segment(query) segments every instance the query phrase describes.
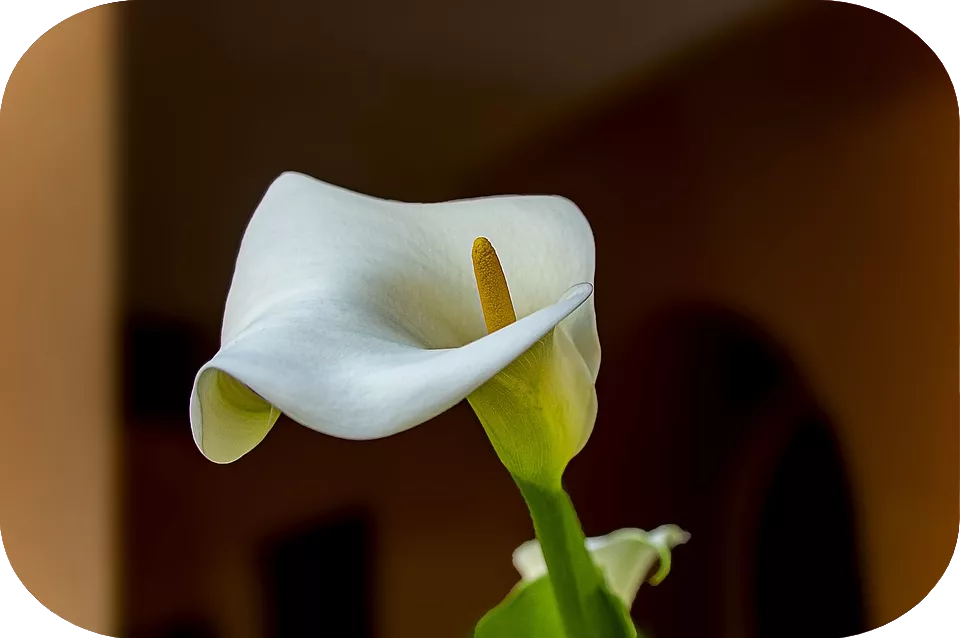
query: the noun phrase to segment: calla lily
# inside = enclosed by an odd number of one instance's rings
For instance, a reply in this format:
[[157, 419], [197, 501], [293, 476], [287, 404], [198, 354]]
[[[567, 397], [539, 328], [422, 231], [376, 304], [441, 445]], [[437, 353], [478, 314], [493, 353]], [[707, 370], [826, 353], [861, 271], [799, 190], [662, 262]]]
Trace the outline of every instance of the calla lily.
[[[295, 173], [284, 173], [271, 184], [245, 230], [226, 304], [220, 350], [196, 375], [189, 411], [195, 443], [206, 457], [218, 463], [233, 462], [262, 441], [281, 413], [314, 430], [346, 439], [373, 439], [395, 434], [428, 420], [468, 397], [502, 460], [515, 476], [541, 483], [557, 483], [564, 466], [585, 444], [596, 417], [595, 381], [601, 359], [593, 303], [594, 247], [591, 229], [579, 209], [567, 199], [550, 196], [493, 197], [434, 204], [401, 203], [362, 195]], [[491, 330], [489, 322], [510, 304], [517, 321], [503, 320]], [[510, 286], [497, 293], [497, 276]]]
[[[671, 564], [671, 549], [688, 541], [691, 535], [675, 525], [663, 525], [650, 532], [634, 528], [621, 529], [604, 536], [586, 538], [586, 546], [594, 563], [601, 569], [607, 586], [624, 604], [627, 609], [631, 607], [639, 587], [645, 580], [654, 585], [658, 584], [668, 575]], [[533, 582], [549, 573], [539, 541], [530, 540], [514, 551], [513, 562], [521, 577], [521, 584]], [[659, 568], [650, 576], [650, 571], [659, 560]]]

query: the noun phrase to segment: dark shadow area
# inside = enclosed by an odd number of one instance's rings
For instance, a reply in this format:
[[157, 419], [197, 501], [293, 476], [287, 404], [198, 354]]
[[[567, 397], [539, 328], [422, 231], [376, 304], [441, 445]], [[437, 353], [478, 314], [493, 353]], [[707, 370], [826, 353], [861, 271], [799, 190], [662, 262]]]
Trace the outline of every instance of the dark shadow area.
[[779, 460], [761, 510], [756, 559], [754, 594], [756, 602], [758, 638], [794, 638], [851, 636], [866, 631], [852, 507], [845, 468], [829, 426], [816, 419], [800, 426]]
[[179, 421], [182, 416], [185, 396], [189, 397], [195, 375], [216, 347], [216, 341], [205, 337], [199, 326], [179, 318], [160, 315], [138, 314], [127, 318], [124, 327], [122, 396], [124, 400], [124, 414], [129, 417], [131, 423], [156, 425]]
[[324, 521], [304, 526], [269, 541], [263, 555], [263, 592], [265, 603], [265, 619], [262, 635], [268, 638], [300, 638], [306, 636], [336, 636], [346, 638], [368, 638], [373, 636], [373, 542], [371, 525], [365, 517], [354, 516], [337, 521]]
[[144, 629], [133, 629], [125, 634], [130, 638], [221, 638], [221, 633], [217, 632], [213, 624], [204, 618], [189, 617], [175, 618], [161, 625]]

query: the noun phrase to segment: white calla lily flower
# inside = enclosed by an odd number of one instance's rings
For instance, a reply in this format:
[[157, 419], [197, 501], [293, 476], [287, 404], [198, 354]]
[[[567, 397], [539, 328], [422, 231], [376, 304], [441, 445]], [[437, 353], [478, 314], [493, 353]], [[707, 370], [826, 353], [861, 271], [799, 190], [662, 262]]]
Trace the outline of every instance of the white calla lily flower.
[[[670, 550], [688, 541], [691, 535], [675, 525], [663, 525], [650, 532], [635, 528], [620, 529], [605, 536], [586, 538], [586, 546], [594, 562], [600, 569], [611, 592], [623, 601], [627, 609], [631, 607], [638, 590], [644, 581], [655, 585], [662, 581], [670, 570], [671, 558]], [[535, 581], [547, 574], [548, 570], [539, 542], [531, 539], [514, 551], [513, 562], [521, 577], [521, 584]], [[651, 575], [651, 570], [659, 561], [659, 568]]]
[[[553, 477], [586, 442], [596, 416], [595, 381], [601, 359], [593, 306], [594, 244], [588, 223], [572, 201], [552, 196], [505, 196], [431, 204], [401, 203], [362, 195], [295, 173], [284, 173], [271, 184], [246, 228], [226, 304], [220, 350], [196, 375], [189, 415], [196, 445], [212, 462], [231, 463], [262, 441], [281, 413], [314, 430], [347, 439], [373, 439], [395, 434], [428, 420], [468, 397], [507, 468], [536, 480], [546, 472]], [[484, 312], [504, 303], [504, 298], [482, 301], [487, 254], [470, 251], [478, 237], [497, 247], [516, 320], [487, 333]], [[523, 440], [538, 456], [516, 451], [514, 443]]]

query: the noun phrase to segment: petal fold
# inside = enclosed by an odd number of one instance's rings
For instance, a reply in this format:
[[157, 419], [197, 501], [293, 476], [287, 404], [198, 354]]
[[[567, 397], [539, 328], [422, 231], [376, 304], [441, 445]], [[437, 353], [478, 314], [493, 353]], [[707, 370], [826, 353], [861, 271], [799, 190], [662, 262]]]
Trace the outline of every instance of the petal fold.
[[[282, 411], [296, 421], [318, 431], [345, 439], [372, 439], [392, 435], [428, 420], [455, 405], [529, 349], [592, 294], [590, 283], [573, 287], [560, 301], [492, 334], [458, 348], [429, 350], [406, 343], [399, 333], [391, 339], [381, 334], [328, 330], [329, 324], [296, 320], [298, 314], [275, 311], [253, 325], [252, 330], [226, 346], [198, 372], [191, 403], [191, 419], [196, 444], [210, 460], [221, 463], [233, 462], [261, 441]], [[333, 353], [335, 360], [310, 357], [311, 352]]]

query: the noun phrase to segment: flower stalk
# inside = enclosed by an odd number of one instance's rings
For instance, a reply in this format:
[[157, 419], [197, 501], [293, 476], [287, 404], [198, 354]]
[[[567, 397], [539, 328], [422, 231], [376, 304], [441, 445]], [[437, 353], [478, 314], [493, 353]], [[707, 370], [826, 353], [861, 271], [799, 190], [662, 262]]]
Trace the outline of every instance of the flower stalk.
[[541, 546], [564, 629], [567, 638], [626, 638], [636, 636], [636, 632], [622, 603], [610, 594], [605, 585], [602, 574], [592, 560], [586, 547], [586, 540], [572, 503], [559, 483], [552, 487], [545, 487], [521, 480], [515, 480], [529, 508], [536, 536]]

